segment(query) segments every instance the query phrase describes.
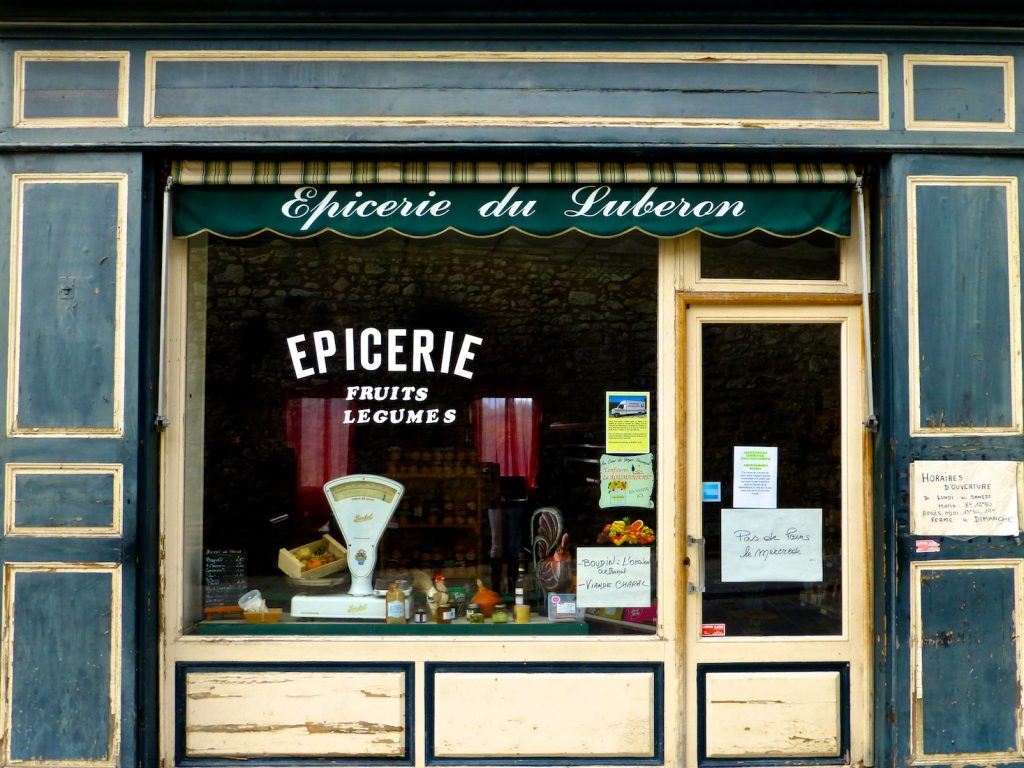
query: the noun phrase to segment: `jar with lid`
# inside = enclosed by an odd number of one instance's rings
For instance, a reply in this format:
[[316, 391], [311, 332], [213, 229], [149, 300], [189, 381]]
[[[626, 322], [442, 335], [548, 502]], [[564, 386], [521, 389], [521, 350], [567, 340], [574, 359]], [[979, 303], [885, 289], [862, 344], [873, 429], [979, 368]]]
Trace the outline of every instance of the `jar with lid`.
[[485, 617], [477, 603], [470, 603], [467, 610], [467, 619], [469, 624], [481, 624], [485, 623]]
[[507, 608], [504, 603], [498, 603], [495, 607], [492, 613], [492, 621], [496, 624], [507, 624], [509, 621], [509, 613]]

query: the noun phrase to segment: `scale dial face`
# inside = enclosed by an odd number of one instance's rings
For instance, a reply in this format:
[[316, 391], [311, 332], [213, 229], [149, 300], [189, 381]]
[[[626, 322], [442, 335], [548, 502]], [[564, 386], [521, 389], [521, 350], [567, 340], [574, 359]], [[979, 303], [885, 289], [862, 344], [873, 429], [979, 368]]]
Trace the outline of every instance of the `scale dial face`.
[[[339, 502], [350, 499], [371, 499], [391, 503], [396, 495], [402, 490], [401, 486], [397, 487], [390, 481], [386, 484], [377, 480], [363, 479], [367, 476], [350, 476], [353, 478], [340, 478], [330, 482], [324, 487], [331, 500]], [[347, 480], [349, 482], [338, 482]]]
[[391, 479], [374, 475], [349, 475], [332, 480], [325, 484], [324, 490], [333, 513], [348, 543], [352, 544], [355, 539], [376, 544], [404, 494], [404, 486]]

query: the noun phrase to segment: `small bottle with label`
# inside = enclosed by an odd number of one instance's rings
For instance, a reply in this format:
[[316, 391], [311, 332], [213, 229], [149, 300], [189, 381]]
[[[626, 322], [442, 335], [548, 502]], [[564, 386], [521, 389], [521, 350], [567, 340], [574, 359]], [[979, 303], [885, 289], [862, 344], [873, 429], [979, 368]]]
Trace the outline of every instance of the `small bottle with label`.
[[527, 598], [528, 588], [527, 565], [526, 560], [520, 556], [518, 563], [518, 572], [514, 587], [515, 598], [514, 609], [514, 619], [515, 623], [530, 623], [530, 607]]
[[405, 596], [398, 586], [397, 582], [391, 581], [388, 586], [388, 590], [385, 598], [386, 604], [386, 624], [406, 624], [405, 601]]

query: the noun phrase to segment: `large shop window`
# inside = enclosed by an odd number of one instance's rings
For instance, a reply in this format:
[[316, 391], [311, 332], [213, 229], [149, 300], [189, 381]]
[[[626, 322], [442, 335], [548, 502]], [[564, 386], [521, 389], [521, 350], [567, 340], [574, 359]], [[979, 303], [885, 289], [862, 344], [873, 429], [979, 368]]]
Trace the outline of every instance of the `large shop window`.
[[174, 191], [174, 235], [189, 238], [180, 274], [184, 343], [182, 403], [183, 627], [198, 634], [591, 634], [656, 632], [658, 601], [673, 596], [655, 581], [659, 534], [672, 514], [658, 515], [660, 471], [658, 451], [658, 410], [675, 406], [658, 388], [659, 358], [659, 315], [659, 239], [694, 229], [735, 237], [783, 220], [787, 235], [849, 230], [848, 187], [791, 187], [789, 200], [735, 196], [735, 188], [658, 185], [372, 185], [322, 186], [279, 179], [269, 186], [205, 184]]

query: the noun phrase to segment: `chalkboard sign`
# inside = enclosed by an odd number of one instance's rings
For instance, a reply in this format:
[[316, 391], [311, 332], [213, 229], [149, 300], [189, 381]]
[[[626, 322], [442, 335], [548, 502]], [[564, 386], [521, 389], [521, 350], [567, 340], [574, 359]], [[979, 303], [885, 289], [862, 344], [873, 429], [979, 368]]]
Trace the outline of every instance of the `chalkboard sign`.
[[247, 591], [246, 552], [241, 549], [230, 549], [226, 550], [206, 549], [204, 553], [204, 607], [210, 607], [226, 605], [237, 605], [238, 598]]

